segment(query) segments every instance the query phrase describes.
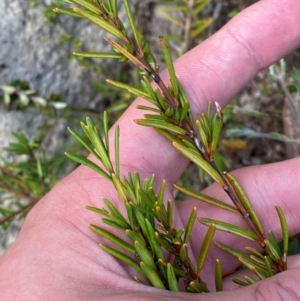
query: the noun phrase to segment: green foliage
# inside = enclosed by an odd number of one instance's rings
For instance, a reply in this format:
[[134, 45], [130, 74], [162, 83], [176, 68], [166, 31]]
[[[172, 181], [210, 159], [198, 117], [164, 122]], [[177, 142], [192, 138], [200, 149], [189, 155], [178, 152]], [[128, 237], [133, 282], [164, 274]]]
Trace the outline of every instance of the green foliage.
[[32, 89], [27, 81], [21, 80], [15, 80], [7, 84], [0, 86], [0, 104], [4, 105], [10, 110], [14, 110], [23, 109], [32, 106], [34, 106], [40, 109], [45, 108], [59, 110], [66, 108], [67, 105], [64, 101], [61, 95], [51, 94], [49, 99], [46, 99], [45, 97], [38, 95], [36, 91]]
[[62, 175], [64, 169], [68, 169], [68, 164], [63, 156], [56, 155], [48, 159], [42, 146], [43, 137], [41, 136], [31, 142], [28, 139], [23, 133], [13, 133], [16, 141], [10, 143], [6, 150], [9, 154], [14, 155], [14, 161], [10, 162], [1, 157], [0, 166], [0, 226], [4, 229], [15, 219], [23, 219], [31, 209], [39, 200], [43, 196], [56, 184]]
[[[190, 1], [184, 0], [172, 1], [168, 1], [164, 0], [159, 7], [161, 12], [165, 17], [168, 21], [174, 24], [179, 27], [182, 32], [179, 34], [171, 35], [166, 37], [167, 40], [179, 40], [181, 43], [177, 51], [180, 56], [189, 50], [197, 39], [205, 30], [213, 22], [213, 18], [204, 18], [201, 14], [204, 9], [211, 1], [209, 0], [194, 0]], [[178, 17], [179, 14], [182, 17]]]
[[[184, 228], [175, 230], [173, 219], [173, 200], [164, 200], [165, 180], [161, 183], [157, 193], [153, 190], [155, 175], [142, 181], [137, 173], [129, 173], [127, 177], [120, 178], [119, 145], [119, 130], [116, 126], [114, 156], [116, 164], [114, 167], [108, 140], [108, 128], [105, 114], [102, 139], [90, 118], [81, 124], [85, 135], [89, 142], [70, 129], [71, 134], [101, 163], [101, 168], [93, 162], [80, 155], [68, 153], [68, 157], [93, 169], [112, 183], [124, 206], [123, 210], [118, 210], [109, 200], [105, 200], [106, 208], [98, 208], [87, 206], [87, 208], [103, 216], [102, 222], [115, 229], [111, 232], [93, 224], [90, 228], [111, 243], [113, 247], [102, 243], [102, 249], [135, 269], [138, 274], [134, 279], [141, 284], [140, 274], [144, 275], [151, 285], [159, 288], [177, 291], [179, 280], [184, 279], [186, 292], [203, 293], [209, 291], [200, 274], [211, 244], [215, 230], [224, 231], [245, 238], [254, 242], [265, 251], [263, 256], [253, 248], [246, 247], [248, 253], [241, 252], [232, 247], [217, 243], [220, 248], [238, 258], [243, 266], [256, 274], [259, 279], [264, 279], [287, 269], [288, 235], [288, 228], [282, 210], [276, 207], [283, 235], [283, 243], [281, 249], [271, 230], [266, 236], [260, 220], [244, 190], [230, 173], [223, 172], [216, 164], [215, 155], [223, 123], [223, 115], [220, 107], [216, 102], [214, 115], [209, 103], [206, 113], [198, 114], [197, 119], [193, 120], [187, 97], [176, 75], [168, 46], [163, 37], [159, 38], [170, 78], [170, 85], [166, 86], [158, 74], [158, 69], [150, 47], [136, 26], [127, 0], [123, 0], [130, 26], [130, 31], [126, 29], [118, 17], [117, 1], [70, 0], [69, 2], [82, 6], [72, 9], [55, 9], [55, 11], [87, 19], [117, 39], [104, 38], [112, 47], [111, 53], [80, 53], [80, 55], [104, 58], [118, 58], [120, 62], [129, 61], [139, 69], [142, 76], [141, 87], [133, 87], [122, 82], [108, 81], [112, 84], [149, 101], [152, 106], [137, 106], [146, 112], [143, 119], [135, 120], [137, 124], [154, 128], [172, 142], [174, 147], [218, 183], [232, 200], [234, 206], [229, 206], [224, 202], [177, 185], [179, 189], [188, 195], [222, 209], [233, 211], [240, 215], [249, 229], [212, 219], [200, 217], [199, 221], [209, 227], [206, 235], [203, 239], [196, 263], [190, 259], [188, 247], [191, 232], [197, 216], [196, 207], [192, 211], [188, 221]], [[215, 275], [216, 290], [222, 290], [221, 263], [216, 258]], [[234, 280], [241, 285], [247, 285], [257, 281], [247, 276], [244, 281]], [[124, 232], [130, 240], [131, 244], [112, 232]], [[155, 86], [150, 83], [149, 78], [153, 80]], [[168, 263], [170, 253], [173, 259]], [[163, 249], [169, 254], [165, 257]]]

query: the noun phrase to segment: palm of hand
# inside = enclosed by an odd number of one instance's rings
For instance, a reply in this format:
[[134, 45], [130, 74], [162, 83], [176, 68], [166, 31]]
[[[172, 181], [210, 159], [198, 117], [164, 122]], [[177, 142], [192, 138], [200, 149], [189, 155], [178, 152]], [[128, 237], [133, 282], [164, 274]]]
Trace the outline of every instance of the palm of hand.
[[[103, 197], [107, 197], [118, 206], [119, 202], [111, 186], [97, 175], [84, 167], [80, 167], [55, 187], [30, 213], [17, 241], [0, 261], [0, 286], [5, 295], [20, 300], [18, 296], [22, 295], [23, 299], [52, 300], [89, 300], [109, 298], [118, 298], [121, 294], [123, 299], [178, 298], [193, 299], [195, 295], [174, 294], [135, 283], [132, 279], [133, 272], [102, 251], [98, 245], [101, 241], [88, 227], [89, 223], [100, 224], [99, 216], [83, 209], [86, 204], [103, 207]], [[296, 47], [299, 43], [300, 32], [296, 21], [300, 11], [300, 4], [289, 1], [271, 1], [265, 0], [244, 11], [214, 36], [176, 62], [177, 74], [192, 101], [193, 112], [202, 112], [207, 100], [219, 101], [222, 105], [260, 70]], [[274, 229], [278, 222], [275, 209], [271, 211], [276, 203], [281, 206], [287, 216], [291, 234], [299, 232], [296, 218], [300, 208], [295, 205], [300, 196], [297, 181], [299, 159], [286, 162], [262, 167], [242, 169], [235, 173], [248, 193], [263, 221], [265, 229], [273, 229], [276, 235], [280, 235], [280, 228]], [[155, 173], [159, 181], [164, 178], [170, 186], [165, 198], [170, 198], [172, 185], [180, 175], [187, 163], [165, 140], [152, 130], [139, 127], [131, 121], [143, 113], [134, 110], [135, 102], [121, 118], [118, 123], [121, 129], [121, 158], [123, 174], [129, 171], [138, 171], [143, 178]], [[201, 205], [193, 200], [188, 200], [176, 208], [175, 219], [178, 228], [185, 224], [193, 206], [199, 207], [199, 215], [224, 220], [243, 225], [239, 217], [233, 217], [213, 208]], [[214, 258], [219, 258], [223, 264], [224, 277], [236, 267], [237, 263], [213, 247], [210, 254], [211, 260], [205, 267], [203, 278], [212, 287]], [[195, 259], [206, 227], [196, 224], [192, 234], [190, 250]], [[292, 279], [296, 279], [297, 268], [275, 277], [281, 283], [293, 284]], [[227, 244], [241, 245], [241, 241], [236, 238], [218, 233], [215, 239], [221, 241], [225, 239]], [[208, 188], [207, 194], [225, 200], [226, 196], [222, 190], [215, 186]], [[252, 292], [250, 288], [235, 291], [235, 299], [245, 298], [245, 291]], [[276, 25], [269, 26], [266, 16], [271, 16], [281, 21]], [[223, 298], [231, 300], [233, 295], [223, 292]], [[297, 258], [290, 261], [290, 266], [297, 266]], [[283, 9], [290, 18], [285, 18], [279, 13]], [[15, 282], [20, 285], [20, 291], [12, 286]], [[220, 297], [211, 293], [211, 300]], [[273, 50], [268, 49], [272, 38]], [[229, 282], [225, 281], [225, 288], [230, 288]], [[266, 183], [272, 183], [266, 191]], [[285, 44], [280, 42], [284, 39], [288, 39]], [[267, 285], [275, 282], [266, 281]], [[265, 29], [258, 32], [259, 27]], [[204, 62], [210, 63], [208, 68]], [[6, 290], [11, 285], [11, 291]]]

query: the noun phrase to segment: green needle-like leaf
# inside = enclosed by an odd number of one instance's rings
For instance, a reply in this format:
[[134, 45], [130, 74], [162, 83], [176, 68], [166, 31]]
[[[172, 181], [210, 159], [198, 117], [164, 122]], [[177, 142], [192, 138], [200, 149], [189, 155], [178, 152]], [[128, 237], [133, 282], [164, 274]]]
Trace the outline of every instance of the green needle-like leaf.
[[105, 58], [120, 59], [124, 56], [123, 55], [119, 53], [107, 52], [73, 52], [73, 55], [82, 57], [93, 58]]
[[223, 118], [220, 105], [217, 102], [215, 103], [217, 112], [216, 111], [216, 116], [214, 124], [212, 130], [212, 139], [210, 149], [211, 147], [211, 155], [213, 159], [213, 157], [217, 148], [217, 145], [219, 141], [219, 139], [223, 124]]
[[128, 0], [123, 0], [124, 8], [125, 8], [129, 23], [130, 23], [131, 29], [133, 33], [133, 35], [135, 39], [136, 45], [137, 45], [139, 50], [139, 54], [142, 55], [143, 53], [143, 48], [141, 44], [141, 35], [138, 30], [135, 23], [134, 19], [135, 19], [132, 13]]
[[195, 163], [195, 164], [206, 172], [218, 183], [223, 187], [225, 186], [225, 183], [221, 175], [207, 162], [202, 158], [200, 154], [188, 148], [176, 143], [173, 143], [174, 147], [187, 158], [191, 161]]
[[150, 267], [146, 264], [144, 262], [140, 262], [140, 266], [143, 272], [143, 273], [148, 279], [153, 286], [157, 288], [165, 289], [165, 287], [158, 274], [156, 270]]
[[91, 224], [90, 227], [93, 231], [102, 237], [106, 238], [107, 239], [116, 245], [127, 251], [132, 253], [135, 254], [135, 247], [126, 242], [122, 239], [118, 237], [110, 232], [104, 229], [97, 226]]
[[144, 274], [144, 273], [139, 264], [134, 260], [128, 256], [123, 253], [116, 250], [105, 245], [101, 244], [100, 243], [100, 247], [106, 252], [116, 258], [126, 263], [135, 269], [142, 274]]
[[109, 212], [103, 208], [99, 208], [91, 206], [86, 205], [85, 207], [86, 209], [97, 213], [103, 215], [107, 217], [109, 217]]
[[207, 226], [209, 226], [213, 224], [215, 224], [217, 230], [223, 231], [234, 234], [235, 235], [246, 238], [253, 241], [258, 241], [259, 239], [257, 235], [253, 232], [249, 230], [236, 226], [232, 224], [216, 220], [207, 218], [198, 218], [199, 222]]
[[[281, 261], [281, 252], [277, 242], [275, 238], [276, 237], [270, 239], [270, 236], [273, 235], [274, 235], [270, 230], [269, 235], [269, 239], [271, 240], [265, 240], [266, 248], [270, 256], [274, 261], [279, 262]], [[270, 234], [271, 232], [272, 234]]]
[[99, 15], [101, 12], [101, 10], [92, 2], [88, 0], [72, 0], [72, 2], [77, 4], [96, 14]]
[[179, 90], [178, 87], [178, 81], [176, 76], [172, 58], [168, 46], [166, 42], [162, 36], [160, 36], [159, 39], [164, 55], [165, 60], [170, 78], [171, 83], [174, 93], [175, 99], [178, 99]]
[[65, 152], [65, 155], [74, 161], [78, 163], [86, 166], [92, 169], [101, 175], [105, 178], [110, 181], [112, 181], [112, 179], [108, 173], [107, 173], [97, 165], [88, 159], [83, 156], [75, 154], [70, 154], [72, 153]]
[[74, 10], [76, 13], [87, 19], [98, 26], [112, 35], [123, 40], [124, 40], [124, 34], [118, 29], [117, 28], [101, 18], [100, 16], [93, 13], [88, 12], [82, 9], [78, 8], [75, 7]]
[[123, 216], [120, 212], [108, 199], [104, 198], [104, 202], [107, 207], [111, 212], [111, 213], [110, 217], [116, 221], [120, 222], [118, 223], [125, 225], [123, 226], [129, 228], [129, 225]]
[[227, 204], [222, 201], [221, 201], [209, 196], [195, 190], [193, 190], [189, 188], [187, 188], [178, 184], [174, 184], [174, 187], [186, 195], [196, 199], [220, 208], [223, 209], [238, 213], [238, 210], [234, 206]]
[[182, 244], [182, 245], [180, 249], [180, 258], [183, 263], [188, 263], [189, 261], [188, 251], [188, 247], [186, 243]]
[[163, 206], [164, 193], [165, 193], [166, 182], [164, 179], [161, 183], [159, 191], [157, 197], [157, 203], [159, 207]]
[[142, 63], [137, 57], [132, 54], [121, 45], [113, 40], [107, 37], [104, 37], [105, 40], [112, 45], [112, 47], [119, 51], [121, 53], [126, 57], [133, 63], [142, 70], [144, 71], [148, 70], [147, 66]]
[[112, 174], [112, 181], [118, 193], [118, 194], [124, 203], [128, 202], [127, 201], [127, 197], [126, 194], [124, 190], [124, 187], [118, 176], [116, 174]]
[[249, 256], [248, 254], [244, 253], [233, 248], [221, 243], [217, 242], [215, 244], [221, 249], [226, 252], [237, 258], [241, 257], [242, 258], [248, 258]]
[[179, 291], [178, 281], [175, 275], [174, 270], [171, 264], [169, 263], [167, 263], [167, 277], [169, 289], [171, 291]]
[[[89, 152], [90, 153], [94, 156], [100, 161], [101, 161], [101, 158], [100, 157], [89, 144], [88, 144], [75, 132], [70, 128], [68, 128], [68, 130], [74, 138], [78, 140]], [[83, 127], [83, 122], [82, 125]]]
[[185, 232], [184, 236], [183, 243], [188, 243], [193, 227], [197, 216], [197, 208], [195, 207], [193, 208], [187, 223]]
[[153, 128], [165, 130], [170, 131], [176, 134], [183, 135], [184, 135], [187, 133], [185, 129], [162, 120], [144, 119], [136, 119], [135, 122], [140, 125], [145, 126], [153, 127]]
[[126, 235], [134, 242], [134, 241], [138, 241], [141, 244], [145, 246], [146, 246], [146, 243], [142, 236], [138, 233], [132, 230], [129, 229], [125, 231]]
[[71, 8], [72, 9], [64, 8], [54, 8], [53, 11], [57, 13], [60, 13], [68, 15], [72, 17], [77, 17], [82, 18], [82, 15], [81, 15], [77, 13]]
[[262, 235], [263, 233], [263, 228], [259, 219], [255, 211], [254, 210], [250, 201], [244, 190], [233, 175], [229, 173], [224, 173], [224, 174], [229, 181], [232, 186], [232, 187], [238, 196], [240, 201], [252, 220], [256, 227], [260, 232]]
[[135, 247], [136, 252], [139, 256], [142, 261], [148, 266], [154, 269], [155, 271], [156, 267], [156, 266], [153, 260], [153, 258], [152, 256], [144, 245], [145, 244], [141, 244], [139, 241], [135, 241], [134, 245]]
[[220, 262], [219, 259], [216, 259], [215, 264], [215, 283], [216, 291], [222, 291], [223, 289], [223, 284], [222, 267]]
[[202, 282], [195, 281], [191, 281], [186, 287], [186, 288], [188, 292], [199, 293], [208, 293], [209, 291], [205, 284]]
[[141, 97], [145, 99], [149, 99], [150, 98], [149, 94], [144, 91], [143, 90], [136, 87], [134, 87], [131, 85], [126, 84], [121, 82], [115, 81], [108, 79], [106, 81], [111, 84], [119, 88], [126, 90], [134, 95], [138, 97]]
[[161, 247], [158, 243], [154, 236], [155, 232], [155, 226], [151, 224], [149, 220], [147, 219], [145, 219], [145, 221], [148, 233], [149, 233], [148, 239], [151, 246], [152, 250], [158, 259], [164, 259], [164, 256]]
[[203, 267], [205, 261], [211, 244], [214, 236], [215, 230], [216, 228], [214, 224], [211, 224], [206, 234], [202, 243], [200, 251], [198, 256], [197, 263], [197, 273], [198, 275], [201, 271]]
[[283, 212], [281, 208], [278, 206], [276, 206], [277, 213], [279, 217], [282, 231], [283, 245], [282, 250], [283, 250], [282, 254], [283, 253], [282, 259], [286, 264], [287, 259], [287, 255], [289, 243], [289, 241], [288, 226]]
[[274, 274], [272, 270], [271, 265], [269, 259], [269, 257], [268, 256], [264, 256], [265, 266], [268, 273], [269, 277], [273, 276]]
[[167, 221], [170, 229], [174, 228], [173, 227], [173, 203], [170, 199], [167, 203]]

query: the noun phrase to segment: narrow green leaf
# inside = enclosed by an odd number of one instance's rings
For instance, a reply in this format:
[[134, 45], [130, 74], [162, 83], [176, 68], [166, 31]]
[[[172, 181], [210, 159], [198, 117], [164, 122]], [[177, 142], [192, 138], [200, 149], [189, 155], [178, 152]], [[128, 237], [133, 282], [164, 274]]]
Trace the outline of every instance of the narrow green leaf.
[[170, 200], [168, 200], [167, 205], [167, 221], [170, 229], [174, 228], [173, 227], [173, 202]]
[[225, 183], [222, 177], [218, 172], [218, 171], [214, 169], [211, 165], [202, 158], [200, 154], [179, 144], [175, 143], [173, 143], [174, 147], [187, 158], [191, 161], [193, 162], [207, 173], [218, 183], [223, 187], [225, 186]]
[[172, 265], [169, 263], [167, 263], [167, 277], [169, 289], [171, 291], [179, 291], [178, 281], [175, 275]]
[[[109, 153], [107, 147], [104, 143], [98, 132], [98, 131], [95, 126], [91, 127], [92, 126], [87, 126], [85, 127], [88, 134], [89, 134], [90, 140], [99, 156], [100, 157], [103, 164], [109, 173], [112, 173], [113, 171], [112, 163], [111, 162]], [[89, 119], [87, 118], [87, 120], [91, 120]]]
[[238, 196], [240, 201], [248, 214], [258, 230], [259, 230], [262, 235], [263, 233], [263, 228], [261, 223], [254, 209], [253, 208], [251, 203], [249, 199], [244, 190], [233, 175], [229, 173], [224, 173], [225, 176], [229, 181], [232, 186], [232, 187]]
[[135, 247], [126, 242], [122, 239], [118, 237], [110, 232], [104, 229], [97, 226], [91, 224], [90, 227], [93, 231], [102, 237], [106, 238], [114, 244], [131, 253], [135, 254]]
[[268, 273], [269, 277], [273, 276], [274, 274], [272, 270], [271, 265], [269, 259], [269, 257], [268, 256], [264, 256], [264, 258], [266, 269]]
[[115, 59], [119, 59], [123, 58], [123, 55], [119, 53], [105, 52], [81, 52], [75, 51], [77, 52], [73, 52], [73, 55], [82, 57], [91, 58], [106, 58]]
[[156, 266], [153, 260], [153, 258], [152, 256], [144, 245], [145, 244], [141, 244], [139, 241], [135, 241], [134, 245], [135, 247], [136, 252], [139, 256], [142, 261], [148, 266], [155, 270], [156, 268]]
[[247, 282], [245, 282], [241, 280], [236, 278], [232, 278], [231, 280], [235, 283], [239, 285], [240, 286], [247, 286], [250, 284]]
[[266, 245], [266, 249], [268, 253], [268, 254], [271, 258], [272, 259], [277, 262], [280, 262], [281, 260], [281, 254], [280, 250], [278, 250], [276, 245], [272, 244], [269, 240], [264, 240], [264, 241]]
[[172, 254], [173, 254], [174, 250], [175, 252], [174, 248], [173, 244], [172, 244], [164, 237], [163, 236], [161, 233], [156, 232], [155, 231], [154, 236], [157, 242], [169, 252]]
[[134, 215], [142, 232], [145, 237], [149, 237], [149, 235], [145, 222], [145, 218], [142, 212], [140, 212], [142, 211], [136, 208], [133, 208]]
[[97, 213], [103, 215], [107, 217], [109, 217], [109, 212], [103, 208], [99, 208], [91, 206], [86, 205], [85, 207], [86, 209]]
[[223, 123], [223, 117], [220, 105], [216, 102], [215, 101], [216, 109], [216, 116], [213, 128], [212, 129], [212, 139], [210, 148], [211, 150], [211, 155], [213, 159], [213, 157], [217, 148], [217, 145], [219, 141], [220, 135], [222, 129]]
[[195, 190], [193, 190], [189, 188], [187, 188], [178, 184], [174, 184], [174, 187], [186, 195], [201, 201], [223, 209], [228, 210], [233, 212], [238, 213], [238, 210], [233, 206], [225, 203], [202, 193]]
[[248, 269], [253, 272], [261, 279], [263, 279], [267, 278], [267, 276], [266, 269], [263, 269], [252, 260], [249, 259], [251, 258], [241, 258], [243, 257], [239, 258], [240, 262]]
[[182, 28], [184, 28], [184, 24], [177, 18], [176, 18], [167, 12], [170, 11], [170, 7], [168, 6], [164, 6], [166, 7], [161, 7], [160, 12], [164, 15], [166, 19], [173, 23]]
[[68, 15], [72, 17], [75, 17], [82, 18], [82, 15], [79, 14], [74, 11], [72, 7], [71, 9], [65, 8], [54, 8], [53, 10], [54, 12]]
[[255, 256], [261, 258], [259, 259], [264, 259], [264, 257], [260, 252], [255, 249], [251, 247], [246, 247], [245, 249], [249, 251], [255, 255]]
[[186, 243], [185, 243], [181, 245], [180, 250], [180, 258], [183, 263], [185, 263], [189, 262], [188, 249], [188, 247]]
[[283, 242], [282, 252], [283, 254], [282, 259], [286, 264], [287, 259], [287, 255], [289, 243], [289, 241], [288, 226], [283, 212], [281, 208], [280, 207], [276, 205], [276, 210], [279, 217], [281, 226]]
[[160, 246], [154, 236], [155, 232], [155, 226], [150, 223], [148, 219], [145, 219], [145, 221], [148, 233], [149, 233], [148, 239], [152, 250], [158, 259], [164, 259], [164, 256]]
[[173, 132], [173, 133], [181, 135], [185, 135], [187, 133], [185, 129], [162, 120], [143, 119], [135, 119], [134, 122], [140, 125], [145, 126], [153, 127], [153, 128], [165, 130]]
[[195, 206], [192, 210], [186, 226], [186, 229], [184, 235], [183, 243], [188, 243], [193, 227], [197, 216], [197, 209]]
[[196, 124], [200, 137], [201, 143], [204, 148], [205, 152], [209, 152], [210, 146], [209, 147], [210, 140], [209, 142], [210, 138], [205, 130], [205, 129], [202, 125], [199, 120], [196, 120]]
[[215, 287], [217, 292], [222, 291], [223, 289], [223, 283], [222, 268], [221, 264], [219, 260], [220, 259], [216, 259], [215, 264]]
[[108, 112], [104, 111], [103, 118], [103, 128], [105, 143], [107, 153], [109, 154], [110, 152], [109, 144], [108, 131], [109, 130], [108, 127], [107, 113]]
[[93, 2], [86, 0], [72, 0], [72, 2], [77, 4], [96, 14], [99, 15], [100, 15], [101, 11]]
[[143, 71], [144, 71], [148, 70], [147, 66], [143, 63], [126, 49], [121, 45], [113, 40], [107, 37], [104, 37], [105, 40], [112, 45], [112, 47], [119, 51], [121, 53], [126, 57], [133, 63]]
[[105, 178], [110, 181], [112, 181], [112, 179], [108, 173], [107, 173], [97, 165], [88, 159], [80, 155], [74, 154], [69, 153], [65, 152], [65, 155], [72, 160], [78, 163], [86, 166], [92, 169], [101, 175]]
[[[89, 152], [90, 153], [96, 158], [100, 161], [101, 161], [101, 158], [99, 156], [90, 145], [89, 145], [75, 132], [70, 128], [68, 126], [68, 130], [74, 138], [78, 140]], [[82, 124], [81, 122], [82, 127], [84, 126], [83, 122]]]
[[160, 44], [162, 48], [165, 60], [170, 78], [172, 88], [173, 88], [175, 99], [178, 100], [179, 89], [178, 88], [178, 80], [176, 76], [172, 57], [167, 44], [163, 37], [161, 35], [159, 38]]
[[159, 191], [157, 197], [157, 202], [159, 207], [163, 206], [164, 193], [165, 193], [166, 182], [164, 179], [161, 183]]
[[205, 283], [196, 281], [192, 281], [190, 282], [189, 282], [186, 288], [188, 292], [199, 293], [208, 293], [209, 291]]
[[214, 224], [211, 224], [206, 234], [202, 243], [200, 251], [198, 256], [197, 263], [197, 274], [199, 274], [200, 273], [202, 269], [208, 253], [212, 240], [214, 236], [215, 230], [216, 228]]
[[144, 54], [143, 53], [143, 48], [141, 44], [141, 35], [137, 28], [134, 19], [135, 21], [135, 19], [132, 13], [128, 0], [123, 0], [123, 4], [130, 24], [133, 35], [135, 39], [136, 44], [138, 47], [140, 55]]
[[127, 226], [123, 226], [125, 225], [123, 223], [119, 223], [119, 221], [112, 220], [109, 215], [109, 218], [102, 218], [102, 222], [105, 224], [120, 230], [125, 231], [127, 230]]
[[223, 231], [234, 234], [235, 235], [246, 238], [253, 241], [258, 241], [259, 239], [257, 235], [253, 232], [249, 230], [245, 229], [242, 228], [229, 223], [224, 222], [208, 218], [198, 218], [199, 222], [207, 226], [209, 226], [213, 224], [215, 224], [217, 230]]
[[158, 275], [156, 270], [150, 267], [143, 262], [140, 262], [140, 266], [143, 272], [143, 273], [148, 279], [153, 286], [157, 288], [165, 289], [165, 287], [163, 283]]
[[139, 87], [134, 87], [131, 85], [130, 85], [120, 82], [108, 79], [106, 81], [110, 84], [111, 84], [117, 87], [125, 90], [138, 97], [141, 97], [147, 100], [150, 98], [150, 95], [146, 92], [144, 90], [137, 88]]
[[115, 19], [118, 19], [118, 11], [117, 0], [111, 0], [110, 3], [111, 1], [112, 12], [114, 16]]
[[126, 234], [133, 242], [138, 241], [141, 245], [146, 246], [146, 243], [144, 239], [139, 233], [129, 229], [125, 231]]
[[75, 13], [79, 14], [80, 15], [84, 18], [90, 21], [109, 33], [118, 38], [123, 39], [124, 39], [124, 34], [113, 25], [112, 25], [108, 22], [102, 19], [101, 18], [100, 16], [93, 13], [88, 12], [82, 9], [75, 7], [74, 9]]
[[128, 256], [116, 250], [105, 245], [100, 244], [100, 247], [106, 252], [116, 258], [131, 266], [132, 267], [142, 274], [144, 274], [144, 273], [139, 264], [134, 260]]
[[133, 210], [131, 204], [132, 203], [127, 202], [125, 203], [127, 214], [127, 218], [128, 216], [129, 223], [131, 227], [131, 229], [135, 229], [136, 225], [136, 222], [133, 216]]
[[247, 284], [255, 284], [257, 281], [251, 277], [249, 276], [244, 276], [245, 280], [249, 283]]
[[118, 194], [124, 203], [128, 202], [127, 201], [127, 197], [126, 194], [124, 190], [124, 187], [118, 176], [116, 174], [112, 174], [112, 178], [111, 178], [115, 188], [116, 188], [116, 189], [118, 193]]
[[[172, 266], [176, 276], [179, 277], [186, 279], [193, 280], [191, 279], [190, 278], [189, 274], [187, 274], [182, 268], [181, 269], [177, 263], [176, 265], [177, 258], [175, 258], [173, 262], [173, 264]], [[167, 267], [168, 262], [167, 262], [163, 260], [160, 259], [157, 261], [165, 267]], [[181, 260], [180, 263], [182, 264]]]
[[137, 105], [136, 108], [142, 110], [154, 112], [158, 114], [162, 113], [160, 112], [162, 111], [156, 108], [142, 105]]
[[123, 216], [120, 212], [108, 199], [104, 198], [104, 202], [107, 207], [111, 212], [111, 216], [115, 221], [119, 221], [119, 223], [124, 225], [124, 227], [128, 227], [129, 229], [129, 225]]

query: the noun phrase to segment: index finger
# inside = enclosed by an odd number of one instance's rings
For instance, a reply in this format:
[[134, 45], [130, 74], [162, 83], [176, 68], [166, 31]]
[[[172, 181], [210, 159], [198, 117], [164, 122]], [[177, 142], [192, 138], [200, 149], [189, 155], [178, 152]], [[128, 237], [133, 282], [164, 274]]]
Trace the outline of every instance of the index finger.
[[[265, 0], [259, 2], [243, 11], [214, 35], [175, 62], [176, 73], [187, 93], [193, 113], [201, 113], [206, 107], [208, 101], [217, 101], [223, 106], [249, 81], [262, 69], [268, 66], [300, 45], [300, 28], [297, 23], [300, 15], [300, 2], [291, 0]], [[118, 122], [121, 129], [121, 163], [127, 170], [138, 171], [146, 177], [153, 173], [172, 182], [176, 181], [186, 166], [187, 162], [169, 143], [154, 130], [136, 125], [133, 120], [137, 118], [141, 118], [144, 112], [136, 110], [135, 106], [145, 101], [138, 98], [123, 115]], [[168, 81], [168, 76], [164, 70], [161, 75], [163, 80]]]

